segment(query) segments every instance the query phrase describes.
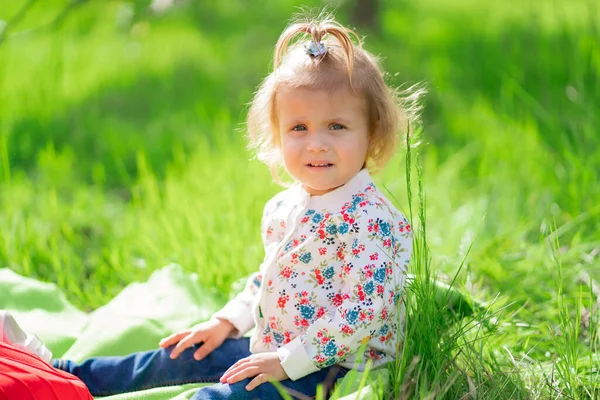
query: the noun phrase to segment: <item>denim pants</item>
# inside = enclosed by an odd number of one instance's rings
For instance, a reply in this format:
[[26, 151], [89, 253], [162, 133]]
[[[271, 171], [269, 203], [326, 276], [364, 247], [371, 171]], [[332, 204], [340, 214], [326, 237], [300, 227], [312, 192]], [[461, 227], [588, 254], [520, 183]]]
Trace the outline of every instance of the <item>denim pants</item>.
[[[124, 357], [99, 357], [86, 360], [79, 364], [72, 361], [58, 359], [53, 361], [54, 367], [70, 373], [82, 380], [94, 396], [104, 396], [147, 389], [155, 387], [193, 383], [216, 383], [202, 388], [192, 397], [193, 400], [210, 399], [282, 399], [276, 387], [270, 383], [263, 383], [251, 391], [247, 391], [245, 387], [252, 379], [246, 379], [233, 384], [220, 384], [219, 379], [228, 368], [240, 359], [250, 355], [248, 337], [238, 339], [228, 339], [201, 361], [197, 361], [192, 357], [198, 346], [186, 349], [177, 359], [171, 360], [169, 356], [173, 348], [134, 353]], [[345, 376], [348, 370], [338, 366], [325, 368], [294, 381], [288, 379], [280, 382], [294, 398], [294, 393], [299, 393], [311, 397], [316, 395], [317, 386], [322, 383], [330, 393], [335, 381]]]

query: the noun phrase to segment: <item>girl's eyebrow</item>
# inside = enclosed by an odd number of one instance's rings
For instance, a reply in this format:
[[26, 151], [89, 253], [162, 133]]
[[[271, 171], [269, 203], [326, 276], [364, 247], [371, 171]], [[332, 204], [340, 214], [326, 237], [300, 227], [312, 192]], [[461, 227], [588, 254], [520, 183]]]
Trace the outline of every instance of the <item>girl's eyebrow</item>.
[[287, 123], [285, 124], [300, 123], [304, 123], [304, 120], [305, 122], [307, 118], [304, 116], [294, 116], [294, 117], [287, 119], [282, 119]]
[[329, 121], [332, 122], [344, 123], [345, 124], [349, 123], [352, 120], [349, 118], [337, 116], [336, 117], [330, 118]]
[[[287, 124], [296, 124], [305, 123], [308, 119], [308, 117], [304, 116], [295, 116], [288, 119], [282, 118], [282, 122], [283, 121]], [[342, 123], [346, 124], [351, 122], [352, 121], [351, 117], [336, 116], [329, 118], [325, 120], [330, 123], [333, 122]]]

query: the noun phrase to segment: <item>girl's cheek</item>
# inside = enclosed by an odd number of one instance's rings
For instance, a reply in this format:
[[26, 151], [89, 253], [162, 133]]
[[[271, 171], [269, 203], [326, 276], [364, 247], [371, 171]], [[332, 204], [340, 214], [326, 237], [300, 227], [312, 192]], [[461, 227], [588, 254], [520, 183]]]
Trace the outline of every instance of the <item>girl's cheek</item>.
[[282, 144], [282, 152], [285, 157], [289, 159], [290, 158], [294, 157], [297, 152], [297, 145], [292, 141], [288, 140]]
[[302, 145], [302, 141], [300, 138], [288, 137], [287, 136], [285, 146], [289, 151], [297, 151]]

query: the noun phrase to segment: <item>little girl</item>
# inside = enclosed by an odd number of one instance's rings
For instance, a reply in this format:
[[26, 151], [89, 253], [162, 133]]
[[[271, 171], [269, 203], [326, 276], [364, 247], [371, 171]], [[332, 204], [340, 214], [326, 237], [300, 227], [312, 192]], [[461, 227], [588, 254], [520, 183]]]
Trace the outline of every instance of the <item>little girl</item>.
[[[160, 349], [118, 357], [95, 357], [80, 363], [56, 359], [53, 365], [80, 378], [94, 395], [101, 396], [159, 386], [197, 382], [215, 382], [198, 391], [192, 399], [268, 399], [281, 398], [271, 381], [278, 381], [292, 395], [315, 396], [318, 384], [335, 382], [353, 368], [363, 370], [369, 361], [376, 367], [397, 358], [403, 335], [404, 318], [401, 298], [411, 251], [411, 228], [407, 220], [375, 186], [368, 171], [382, 168], [393, 153], [401, 130], [406, 127], [406, 112], [400, 106], [392, 90], [384, 83], [382, 71], [375, 57], [353, 42], [350, 35], [357, 36], [332, 20], [293, 23], [284, 31], [276, 45], [273, 71], [261, 84], [251, 104], [247, 122], [250, 145], [279, 181], [277, 169], [283, 167], [296, 183], [267, 202], [262, 219], [262, 236], [266, 256], [258, 271], [250, 277], [244, 290], [207, 321], [161, 340]], [[251, 339], [243, 336], [254, 327]]]

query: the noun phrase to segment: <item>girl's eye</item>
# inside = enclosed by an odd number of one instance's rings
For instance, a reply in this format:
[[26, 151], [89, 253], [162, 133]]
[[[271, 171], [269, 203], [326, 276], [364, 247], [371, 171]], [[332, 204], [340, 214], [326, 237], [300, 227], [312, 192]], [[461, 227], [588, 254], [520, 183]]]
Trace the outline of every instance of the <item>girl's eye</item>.
[[330, 127], [331, 130], [340, 130], [345, 129], [345, 126], [342, 125], [337, 123], [333, 123], [335, 124], [331, 124]]
[[306, 131], [307, 129], [308, 128], [304, 125], [298, 125], [294, 126], [291, 130], [294, 131]]

